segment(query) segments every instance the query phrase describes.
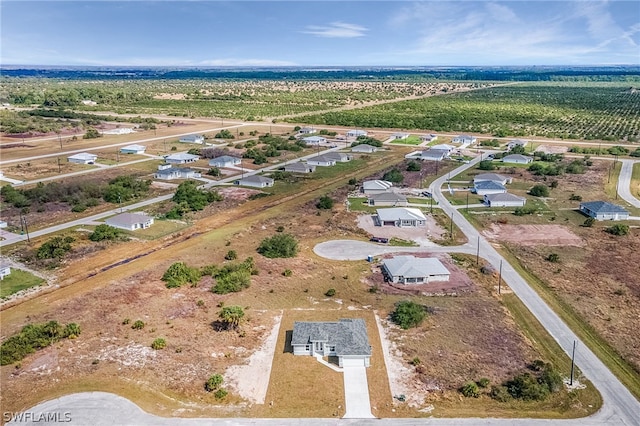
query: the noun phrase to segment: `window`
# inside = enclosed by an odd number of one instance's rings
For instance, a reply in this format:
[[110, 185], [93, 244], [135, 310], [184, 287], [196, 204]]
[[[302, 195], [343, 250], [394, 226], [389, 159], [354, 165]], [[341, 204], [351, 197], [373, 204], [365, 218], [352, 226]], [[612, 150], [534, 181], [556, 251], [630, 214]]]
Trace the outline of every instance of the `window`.
[[305, 345], [305, 350], [308, 351], [312, 348], [311, 347], [310, 345]]

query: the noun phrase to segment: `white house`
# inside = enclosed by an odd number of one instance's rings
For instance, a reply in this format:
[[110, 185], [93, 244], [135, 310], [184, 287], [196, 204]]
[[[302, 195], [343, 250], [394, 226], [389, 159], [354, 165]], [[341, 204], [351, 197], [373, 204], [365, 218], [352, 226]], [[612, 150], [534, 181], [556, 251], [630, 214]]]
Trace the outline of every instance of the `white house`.
[[506, 146], [508, 150], [511, 150], [517, 146], [524, 147], [528, 144], [528, 141], [519, 139], [515, 139], [515, 140], [510, 141]]
[[488, 194], [484, 195], [484, 203], [489, 207], [523, 207], [526, 203], [526, 198], [517, 196], [513, 194], [508, 193], [498, 193]]
[[134, 132], [135, 131], [131, 128], [127, 127], [120, 127], [122, 128], [108, 129], [110, 130], [101, 131], [100, 133], [107, 135], [117, 135], [130, 134]]
[[438, 144], [430, 147], [430, 149], [435, 150], [439, 150], [446, 151], [448, 154], [451, 153], [454, 149], [455, 151], [456, 147], [452, 145], [446, 144]]
[[106, 224], [113, 227], [133, 231], [139, 229], [145, 229], [150, 227], [154, 222], [154, 218], [145, 214], [123, 213], [118, 215], [111, 217], [105, 220]]
[[92, 100], [83, 100], [80, 102], [84, 105], [89, 106], [94, 106], [98, 103]]
[[353, 156], [352, 155], [348, 153], [338, 152], [333, 151], [324, 154], [322, 155], [326, 158], [332, 159], [336, 161], [336, 163], [341, 162], [348, 162], [352, 160]]
[[397, 207], [395, 208], [377, 209], [377, 215], [375, 219], [376, 225], [381, 226], [413, 227], [420, 226], [424, 226], [427, 220], [424, 214], [418, 208], [402, 207]]
[[368, 134], [366, 131], [362, 130], [350, 130], [346, 132], [346, 136], [348, 137], [355, 138], [362, 136], [367, 136]]
[[307, 164], [315, 166], [321, 166], [326, 167], [331, 166], [335, 166], [336, 162], [337, 161], [333, 159], [325, 156], [326, 155], [320, 155], [308, 159], [306, 162]]
[[614, 204], [603, 201], [592, 201], [590, 202], [586, 202], [580, 203], [580, 211], [588, 216], [600, 221], [603, 220], [625, 220], [629, 218], [630, 213], [622, 207]]
[[188, 135], [180, 137], [179, 142], [186, 143], [188, 143], [203, 144], [205, 139], [203, 135], [195, 134], [193, 135]]
[[2, 220], [0, 220], [0, 229], [2, 228], [6, 228], [8, 227], [8, 223], [6, 221]]
[[449, 281], [450, 277], [450, 271], [436, 258], [417, 258], [410, 255], [404, 256], [396, 256], [390, 259], [384, 259], [382, 268], [385, 279], [393, 283], [410, 284], [421, 284], [440, 281]]
[[312, 127], [303, 127], [297, 132], [300, 134], [311, 134], [316, 133], [316, 129]]
[[435, 161], [441, 161], [448, 157], [450, 151], [446, 150], [432, 149], [433, 148], [422, 151], [419, 158], [422, 160]]
[[402, 140], [407, 139], [410, 135], [409, 133], [399, 132], [398, 133], [394, 133], [391, 135], [391, 139], [396, 140]]
[[407, 197], [401, 194], [392, 192], [383, 192], [385, 193], [375, 194], [371, 195], [368, 199], [368, 204], [371, 206], [399, 206], [406, 207], [408, 203]]
[[498, 182], [494, 181], [481, 181], [474, 184], [474, 192], [479, 195], [494, 194], [503, 194], [507, 192], [506, 187]]
[[381, 193], [386, 192], [394, 185], [391, 182], [382, 180], [372, 180], [368, 181], [364, 181], [361, 188], [363, 193], [368, 195]]
[[311, 136], [301, 139], [308, 145], [318, 145], [322, 143], [326, 143], [327, 139], [325, 137], [319, 136]]
[[235, 181], [234, 184], [242, 186], [247, 186], [260, 188], [271, 187], [274, 185], [274, 179], [262, 176], [256, 175], [251, 175]]
[[434, 141], [437, 140], [438, 136], [435, 134], [428, 134], [426, 135], [421, 135], [420, 137], [421, 141], [429, 143]]
[[475, 176], [473, 179], [474, 184], [479, 182], [488, 181], [492, 181], [500, 183], [502, 185], [504, 185], [512, 182], [512, 178], [498, 174], [494, 173], [483, 173]]
[[1, 263], [0, 266], [0, 280], [1, 280], [5, 279], [3, 278], [11, 274], [11, 269], [9, 264], [7, 263]]
[[186, 153], [175, 153], [177, 154], [172, 154], [164, 158], [166, 162], [172, 164], [182, 164], [194, 162], [199, 160], [199, 156]]
[[367, 144], [359, 144], [357, 145], [352, 147], [351, 150], [352, 152], [365, 153], [373, 153], [377, 151], [378, 149], [377, 147]]
[[125, 154], [144, 154], [146, 149], [146, 147], [142, 145], [134, 144], [132, 145], [125, 146], [120, 149], [120, 153]]
[[68, 157], [67, 158], [68, 162], [79, 164], [94, 164], [98, 156], [90, 153], [83, 152], [81, 153], [75, 154]]
[[523, 164], [527, 164], [532, 163], [533, 159], [532, 157], [519, 154], [511, 154], [502, 158], [502, 162], [505, 163]]
[[199, 178], [201, 177], [201, 173], [195, 170], [188, 168], [170, 167], [172, 166], [166, 167], [168, 165], [158, 165], [158, 171], [153, 175], [157, 179], [165, 180], [182, 179], [188, 179]]
[[473, 144], [477, 142], [477, 138], [473, 136], [469, 135], [458, 135], [452, 139], [452, 142], [455, 143], [464, 144], [468, 145]]
[[292, 334], [291, 343], [294, 355], [321, 356], [337, 356], [339, 367], [370, 366], [370, 359], [372, 351], [368, 338], [366, 324], [363, 319], [358, 318], [354, 319], [341, 319], [336, 322], [295, 322]]
[[297, 173], [301, 173], [305, 174], [314, 172], [316, 168], [316, 166], [307, 164], [300, 162], [296, 162], [294, 163], [288, 164], [284, 166], [284, 171], [286, 172]]
[[209, 161], [209, 166], [214, 167], [223, 168], [232, 167], [241, 164], [241, 158], [226, 155], [214, 158]]

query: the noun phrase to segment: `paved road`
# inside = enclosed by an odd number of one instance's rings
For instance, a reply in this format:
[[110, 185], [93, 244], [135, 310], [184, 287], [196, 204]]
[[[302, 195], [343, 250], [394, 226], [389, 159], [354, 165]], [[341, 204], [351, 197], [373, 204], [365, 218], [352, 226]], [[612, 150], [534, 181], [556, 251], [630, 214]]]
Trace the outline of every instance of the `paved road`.
[[622, 164], [621, 170], [619, 176], [617, 190], [619, 196], [630, 204], [640, 209], [640, 200], [634, 196], [630, 188], [631, 184], [631, 180], [633, 169], [633, 165], [640, 162], [636, 160], [628, 160], [625, 159], [621, 160]]

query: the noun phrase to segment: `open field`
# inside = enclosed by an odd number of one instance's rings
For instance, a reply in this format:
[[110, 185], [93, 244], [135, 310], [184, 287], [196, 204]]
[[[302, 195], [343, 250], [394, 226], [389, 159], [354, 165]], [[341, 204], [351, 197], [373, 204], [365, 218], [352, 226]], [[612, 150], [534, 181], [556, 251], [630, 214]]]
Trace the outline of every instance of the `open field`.
[[468, 132], [499, 136], [547, 137], [569, 139], [638, 141], [640, 132], [640, 95], [625, 92], [629, 85], [624, 83], [521, 83], [447, 95], [368, 107], [350, 111], [341, 111], [300, 117], [296, 120], [321, 125], [346, 125], [362, 127], [393, 127], [407, 129], [421, 129], [441, 132], [445, 131]]
[[631, 189], [631, 193], [637, 198], [640, 198], [640, 163], [635, 163], [633, 167], [633, 169], [631, 181], [630, 185]]

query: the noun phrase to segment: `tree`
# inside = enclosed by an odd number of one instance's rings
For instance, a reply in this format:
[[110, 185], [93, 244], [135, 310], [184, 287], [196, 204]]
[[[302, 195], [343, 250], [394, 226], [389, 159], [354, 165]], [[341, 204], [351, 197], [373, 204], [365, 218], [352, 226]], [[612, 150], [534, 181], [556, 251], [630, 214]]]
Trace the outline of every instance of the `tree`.
[[412, 160], [408, 162], [406, 170], [409, 171], [420, 171], [421, 169], [421, 164], [414, 160]]
[[529, 192], [532, 195], [538, 197], [545, 197], [549, 196], [549, 188], [545, 185], [541, 184], [537, 184], [532, 187]]
[[486, 171], [494, 170], [497, 168], [496, 167], [491, 160], [482, 160], [478, 165], [478, 169]]
[[122, 232], [120, 229], [110, 226], [106, 224], [101, 224], [96, 227], [93, 232], [88, 236], [91, 241], [97, 242], [105, 240], [109, 240], [113, 241], [118, 239]]
[[83, 139], [89, 139], [102, 137], [102, 135], [97, 129], [93, 128], [88, 128], [83, 136]]
[[625, 224], [616, 224], [614, 225], [606, 228], [606, 232], [607, 232], [613, 235], [619, 236], [623, 236], [628, 234], [629, 232], [629, 226]]
[[398, 169], [394, 168], [383, 175], [382, 180], [388, 181], [394, 183], [400, 183], [404, 180], [404, 176], [402, 174]]
[[328, 210], [332, 208], [334, 204], [334, 200], [330, 197], [327, 195], [323, 195], [316, 204], [317, 209], [324, 209]]
[[271, 237], [263, 239], [258, 248], [257, 247], [257, 252], [268, 258], [288, 258], [296, 256], [298, 249], [298, 243], [294, 236], [286, 233], [280, 233]]
[[402, 301], [398, 303], [397, 302], [395, 311], [391, 315], [391, 320], [402, 328], [407, 329], [418, 326], [423, 321], [426, 316], [426, 312], [423, 306], [411, 301]]
[[222, 308], [218, 315], [221, 320], [227, 329], [236, 329], [239, 325], [243, 318], [245, 314], [243, 308], [240, 306], [233, 305], [235, 306], [226, 306]]
[[468, 381], [460, 388], [460, 392], [466, 397], [472, 397], [477, 398], [480, 394], [478, 386], [474, 381]]
[[221, 176], [221, 170], [217, 167], [213, 167], [209, 169], [206, 174], [210, 176], [217, 177]]
[[161, 279], [166, 282], [166, 288], [174, 288], [179, 287], [186, 283], [191, 283], [192, 286], [196, 286], [201, 278], [200, 269], [188, 267], [184, 262], [177, 262], [172, 264], [164, 274]]
[[198, 183], [189, 180], [181, 183], [178, 187], [172, 199], [176, 204], [183, 204], [188, 207], [191, 211], [197, 211], [202, 210], [210, 203], [222, 200], [222, 196], [216, 191], [205, 191], [198, 189]]
[[223, 382], [223, 378], [222, 375], [218, 374], [214, 374], [206, 382], [204, 387], [207, 392], [212, 392], [219, 389]]

